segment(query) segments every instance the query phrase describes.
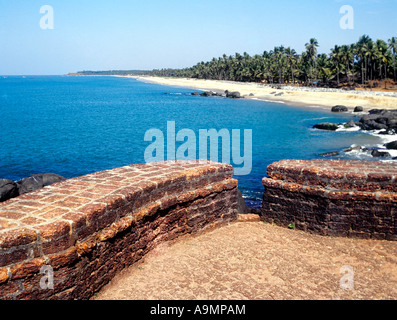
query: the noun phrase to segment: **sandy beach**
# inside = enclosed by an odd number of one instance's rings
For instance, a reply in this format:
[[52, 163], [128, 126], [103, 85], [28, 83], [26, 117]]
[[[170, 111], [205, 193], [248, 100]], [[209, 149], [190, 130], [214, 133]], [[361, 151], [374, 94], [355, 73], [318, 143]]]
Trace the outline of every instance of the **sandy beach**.
[[130, 76], [141, 81], [164, 85], [175, 86], [187, 88], [191, 88], [195, 90], [210, 90], [220, 92], [227, 90], [231, 92], [237, 91], [246, 98], [251, 99], [274, 101], [282, 102], [293, 105], [315, 107], [330, 108], [336, 105], [344, 105], [350, 108], [361, 106], [367, 111], [374, 108], [385, 109], [397, 109], [397, 93], [392, 96], [386, 96], [391, 93], [386, 93], [375, 91], [350, 91], [344, 92], [340, 90], [334, 90], [338, 92], [327, 92], [323, 89], [284, 87], [281, 89], [276, 89], [269, 86], [256, 83], [243, 83], [227, 81], [208, 80], [204, 80], [181, 78], [169, 78], [142, 76]]

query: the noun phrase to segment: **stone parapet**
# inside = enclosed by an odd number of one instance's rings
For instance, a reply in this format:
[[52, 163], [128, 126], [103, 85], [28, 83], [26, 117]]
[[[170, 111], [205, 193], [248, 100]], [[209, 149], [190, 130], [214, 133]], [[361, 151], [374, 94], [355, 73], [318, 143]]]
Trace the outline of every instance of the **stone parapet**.
[[[206, 161], [173, 161], [150, 164], [133, 165], [95, 173], [61, 182], [0, 204], [0, 299], [88, 299], [103, 286], [110, 281], [115, 274], [124, 268], [133, 264], [143, 257], [159, 243], [174, 239], [185, 234], [194, 234], [215, 226], [237, 220], [237, 180], [232, 179], [233, 171], [232, 166]], [[44, 277], [43, 266], [49, 267], [53, 271], [54, 289], [42, 289], [40, 282]]]
[[268, 177], [264, 178], [262, 182], [265, 187], [261, 216], [263, 220], [298, 229], [326, 235], [380, 239], [397, 240], [397, 163], [392, 163], [369, 161], [317, 160], [308, 161], [298, 160], [284, 160], [273, 164], [268, 167]]

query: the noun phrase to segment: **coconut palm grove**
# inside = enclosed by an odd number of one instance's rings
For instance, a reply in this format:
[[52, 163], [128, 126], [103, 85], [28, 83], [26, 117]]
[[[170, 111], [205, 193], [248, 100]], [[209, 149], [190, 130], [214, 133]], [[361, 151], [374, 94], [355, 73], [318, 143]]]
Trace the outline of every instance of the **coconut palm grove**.
[[381, 39], [373, 40], [367, 35], [362, 35], [357, 42], [349, 45], [335, 45], [328, 54], [318, 53], [319, 41], [313, 37], [305, 46], [306, 50], [299, 55], [292, 47], [277, 46], [272, 50], [251, 56], [246, 52], [229, 56], [225, 54], [221, 57], [215, 58], [208, 62], [201, 62], [192, 67], [183, 69], [162, 69], [143, 73], [147, 75], [178, 77], [246, 82], [261, 82], [273, 84], [299, 84], [303, 85], [335, 87], [360, 85], [366, 87], [381, 87], [388, 84], [386, 79], [391, 79], [396, 83], [396, 74], [397, 36], [386, 41]]

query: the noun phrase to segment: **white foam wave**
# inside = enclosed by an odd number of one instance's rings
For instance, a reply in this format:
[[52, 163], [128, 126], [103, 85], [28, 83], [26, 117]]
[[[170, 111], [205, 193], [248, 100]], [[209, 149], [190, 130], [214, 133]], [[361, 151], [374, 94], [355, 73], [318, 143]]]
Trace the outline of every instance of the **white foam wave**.
[[391, 134], [381, 134], [379, 133], [385, 130], [372, 130], [374, 131], [369, 131], [368, 133], [373, 136], [378, 137], [383, 143], [384, 144], [395, 141], [397, 141], [397, 134], [389, 135]]
[[[359, 160], [376, 160], [374, 159], [381, 161], [393, 161], [393, 162], [397, 161], [397, 160], [393, 160], [389, 158], [388, 159], [378, 158], [374, 158], [371, 154], [371, 150], [374, 149], [379, 148], [379, 151], [384, 152], [386, 152], [390, 154], [391, 158], [397, 157], [397, 150], [388, 150], [383, 147], [383, 145], [378, 145], [374, 146], [364, 146], [364, 148], [359, 150], [353, 150], [349, 152], [344, 153], [350, 157]], [[369, 150], [364, 151], [366, 147]]]
[[282, 101], [268, 100], [264, 99], [263, 101], [274, 103], [283, 104], [284, 104], [286, 103]]
[[344, 127], [344, 125], [339, 125], [339, 128], [335, 131], [340, 132], [353, 132], [360, 131], [361, 129], [360, 127], [356, 126], [348, 128]]
[[300, 122], [308, 121], [317, 120], [329, 119], [329, 117], [323, 117], [319, 118], [310, 118], [301, 120]]
[[271, 100], [260, 98], [250, 98], [250, 100], [262, 101], [266, 102], [275, 103], [281, 104], [285, 104], [285, 102], [281, 101]]

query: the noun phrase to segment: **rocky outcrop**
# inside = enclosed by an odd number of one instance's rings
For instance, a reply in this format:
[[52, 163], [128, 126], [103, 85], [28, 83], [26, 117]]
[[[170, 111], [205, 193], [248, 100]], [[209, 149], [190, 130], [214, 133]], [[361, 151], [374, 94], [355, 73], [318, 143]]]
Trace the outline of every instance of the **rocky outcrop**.
[[391, 157], [390, 153], [389, 153], [385, 151], [381, 151], [378, 149], [374, 149], [371, 153], [372, 156], [378, 158]]
[[358, 152], [362, 150], [362, 147], [360, 146], [354, 146], [356, 147], [351, 147], [347, 149], [344, 150], [345, 153], [354, 152]]
[[[230, 92], [227, 90], [223, 93], [222, 93], [214, 91], [207, 91], [200, 94], [200, 96], [205, 97], [225, 97], [235, 99], [243, 98], [239, 92]], [[191, 93], [191, 95], [199, 95], [196, 93]]]
[[222, 95], [214, 91], [209, 91], [205, 92], [201, 94], [200, 95], [204, 97], [209, 97], [218, 96], [222, 96]]
[[[372, 131], [376, 130], [378, 134], [391, 135], [397, 134], [397, 110], [374, 109], [369, 111], [369, 113], [361, 117], [361, 119], [357, 122], [352, 119], [346, 123], [342, 124], [330, 123], [322, 123], [314, 125], [313, 128], [322, 130], [335, 131], [343, 126], [345, 129], [360, 127], [358, 128], [364, 131]], [[386, 149], [372, 148], [361, 148], [347, 149], [343, 152], [347, 153], [353, 151], [364, 151], [376, 158], [392, 158], [391, 154], [386, 150], [397, 150], [397, 141], [385, 144]], [[335, 106], [332, 111], [335, 112], [343, 112], [346, 110], [344, 106]], [[323, 156], [334, 156], [334, 152], [331, 152], [320, 155]], [[362, 108], [360, 107], [356, 107], [355, 112], [361, 112]]]
[[[344, 124], [345, 128], [349, 128], [353, 127], [358, 126], [365, 131], [378, 130], [385, 130], [381, 133], [386, 134], [393, 134], [397, 132], [397, 110], [372, 109], [374, 110], [369, 111], [369, 114], [362, 116], [358, 123], [351, 119], [348, 123]], [[338, 128], [338, 124], [326, 123], [322, 123], [315, 126], [315, 128], [326, 130], [333, 130]], [[349, 110], [345, 107], [341, 106], [336, 106], [332, 108], [332, 112], [345, 112]], [[360, 112], [361, 107], [356, 107], [355, 112]]]
[[[190, 93], [190, 95], [194, 95], [195, 96], [199, 95], [203, 97], [225, 97], [235, 99], [245, 98], [242, 96], [241, 96], [240, 92], [230, 92], [227, 90], [223, 93], [222, 93], [214, 91], [206, 91], [200, 94], [197, 92]], [[250, 96], [255, 96], [252, 94], [250, 94]], [[165, 94], [169, 94], [171, 93], [167, 93]]]
[[359, 106], [355, 107], [354, 111], [355, 113], [362, 112], [364, 111], [363, 107]]
[[241, 214], [246, 214], [251, 213], [251, 211], [249, 207], [246, 204], [241, 191], [240, 189], [237, 189], [237, 194], [238, 208], [238, 212]]
[[313, 128], [322, 130], [335, 131], [337, 130], [339, 126], [337, 124], [331, 123], [321, 123], [313, 126]]
[[57, 174], [49, 173], [44, 174], [36, 174], [29, 177], [16, 182], [10, 180], [4, 179], [0, 179], [0, 203], [5, 201], [19, 196], [25, 194], [33, 192], [44, 187], [49, 186], [57, 182], [65, 181], [67, 179]]
[[237, 99], [241, 98], [241, 96], [240, 92], [229, 92], [227, 89], [225, 92], [227, 98], [230, 98]]
[[18, 196], [19, 195], [18, 188], [17, 184], [13, 181], [5, 179], [0, 179], [0, 202], [3, 202], [10, 199]]
[[344, 127], [347, 128], [352, 128], [356, 127], [356, 124], [353, 119], [348, 122], [349, 123], [344, 124]]
[[348, 110], [349, 109], [345, 106], [339, 105], [335, 106], [330, 110], [333, 112], [338, 113], [343, 112], [347, 112]]
[[321, 154], [320, 156], [325, 157], [334, 157], [339, 155], [339, 152], [335, 151], [336, 152], [329, 152]]
[[385, 144], [385, 147], [390, 150], [397, 150], [397, 141], [395, 141]]
[[389, 110], [375, 109], [370, 111], [368, 115], [364, 115], [359, 121], [358, 124], [362, 130], [385, 130], [389, 133], [393, 133], [397, 131], [397, 110]]
[[67, 179], [59, 175], [51, 173], [46, 173], [44, 174], [36, 174], [29, 177], [21, 180], [17, 182], [19, 193], [19, 195], [21, 195], [35, 191], [44, 187], [49, 186], [57, 182], [61, 182]]

